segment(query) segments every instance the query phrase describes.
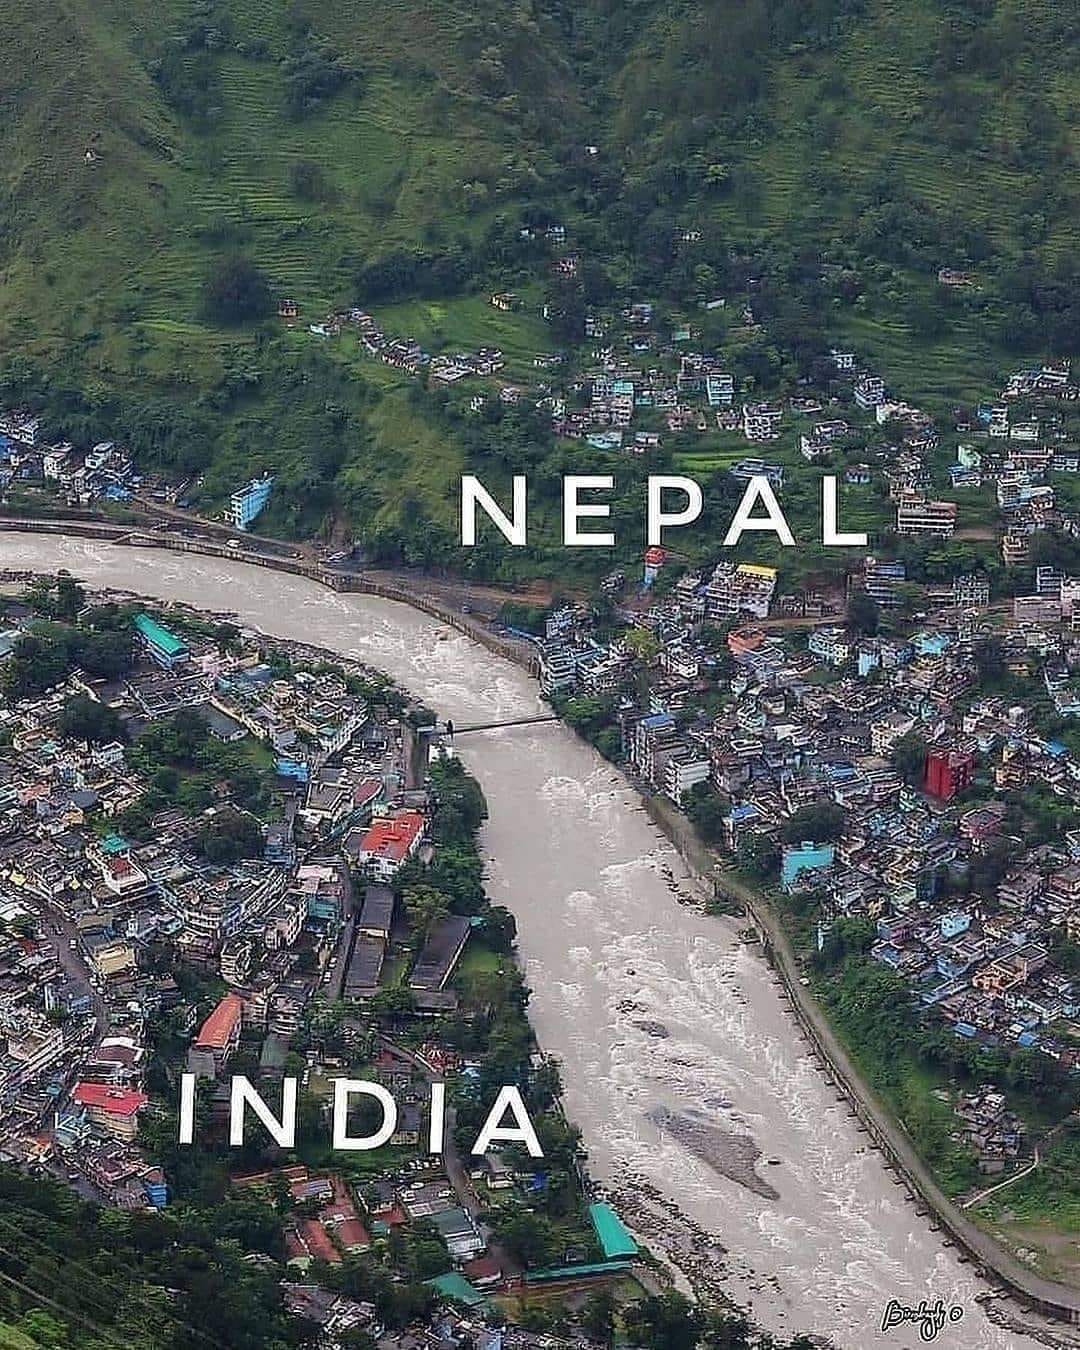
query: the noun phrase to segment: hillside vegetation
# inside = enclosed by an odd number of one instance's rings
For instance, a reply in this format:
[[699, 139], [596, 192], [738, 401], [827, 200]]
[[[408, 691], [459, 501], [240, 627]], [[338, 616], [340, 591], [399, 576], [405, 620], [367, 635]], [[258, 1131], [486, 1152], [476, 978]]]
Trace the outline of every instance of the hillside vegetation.
[[[8, 0], [0, 45], [0, 395], [35, 399], [69, 436], [126, 436], [145, 464], [178, 476], [206, 471], [199, 501], [211, 507], [249, 473], [269, 467], [280, 476], [271, 527], [297, 534], [336, 527], [383, 556], [424, 562], [453, 558], [454, 488], [463, 465], [506, 467], [525, 443], [544, 482], [563, 470], [565, 455], [537, 425], [513, 425], [493, 438], [462, 433], [407, 375], [310, 336], [305, 327], [334, 307], [359, 304], [435, 349], [488, 341], [525, 370], [535, 352], [574, 342], [579, 317], [542, 324], [537, 307], [551, 293], [550, 256], [521, 242], [522, 223], [560, 221], [589, 266], [575, 303], [617, 305], [645, 297], [686, 311], [711, 294], [753, 300], [769, 327], [769, 349], [745, 359], [763, 393], [808, 370], [832, 341], [853, 342], [904, 395], [925, 400], [975, 400], [1021, 355], [1072, 354], [1080, 344], [1077, 272], [1079, 34], [1071, 0], [616, 0], [405, 4], [308, 0]], [[519, 314], [499, 315], [484, 300], [497, 287], [514, 287], [529, 302]], [[972, 269], [978, 285], [955, 293], [935, 284], [939, 267]], [[299, 302], [302, 323], [287, 332], [272, 312], [284, 295]], [[702, 231], [700, 247], [678, 250], [673, 241], [684, 227]], [[233, 287], [235, 259], [251, 269], [251, 286]], [[550, 566], [544, 547], [516, 567]]]

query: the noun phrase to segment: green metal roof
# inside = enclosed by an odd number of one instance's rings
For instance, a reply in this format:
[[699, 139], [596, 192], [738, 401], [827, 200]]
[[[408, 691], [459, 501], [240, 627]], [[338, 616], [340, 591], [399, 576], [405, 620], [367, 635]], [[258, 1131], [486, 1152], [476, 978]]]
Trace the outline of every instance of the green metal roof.
[[134, 617], [135, 628], [144, 638], [169, 656], [179, 655], [187, 649], [181, 640], [151, 617], [143, 612]]
[[440, 1293], [472, 1307], [489, 1306], [489, 1301], [486, 1296], [460, 1274], [456, 1272], [449, 1272], [443, 1275], [424, 1281], [428, 1286], [434, 1288]]
[[580, 1263], [525, 1271], [525, 1279], [527, 1283], [540, 1283], [587, 1278], [595, 1276], [619, 1274], [633, 1269], [628, 1261], [614, 1261], [601, 1263]]
[[638, 1245], [609, 1205], [602, 1203], [594, 1203], [589, 1206], [589, 1215], [606, 1260], [637, 1256]]

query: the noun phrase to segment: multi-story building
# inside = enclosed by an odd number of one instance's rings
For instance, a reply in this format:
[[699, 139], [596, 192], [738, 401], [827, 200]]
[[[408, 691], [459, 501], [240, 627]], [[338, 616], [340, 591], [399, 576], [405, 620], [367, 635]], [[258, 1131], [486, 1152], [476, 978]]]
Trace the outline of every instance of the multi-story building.
[[782, 464], [766, 461], [756, 458], [745, 458], [732, 464], [728, 470], [729, 475], [739, 481], [748, 481], [756, 477], [765, 477], [772, 487], [782, 488], [784, 480], [784, 468]]
[[1028, 560], [1030, 541], [1028, 534], [1021, 531], [1008, 531], [1003, 536], [1001, 542], [1002, 557], [1006, 566], [1023, 566]]
[[904, 584], [906, 577], [906, 564], [902, 561], [886, 561], [867, 556], [864, 563], [864, 588], [868, 595], [881, 607], [891, 607], [900, 603], [900, 587]]
[[896, 531], [903, 535], [924, 535], [950, 539], [956, 527], [957, 507], [955, 503], [930, 500], [920, 496], [910, 495], [901, 498], [897, 505]]
[[254, 479], [231, 495], [228, 517], [230, 522], [236, 529], [247, 530], [264, 509], [270, 497], [274, 481], [273, 477], [267, 474], [260, 478]]
[[131, 1089], [93, 1082], [78, 1082], [73, 1090], [73, 1101], [85, 1110], [91, 1126], [99, 1132], [129, 1142], [136, 1138], [138, 1131], [138, 1114], [147, 1104], [149, 1099], [144, 1093]]
[[942, 801], [950, 801], [970, 784], [973, 778], [975, 761], [972, 753], [963, 751], [934, 749], [930, 751], [926, 758], [924, 786], [928, 794]]
[[576, 685], [576, 664], [572, 649], [563, 642], [543, 642], [539, 648], [539, 680], [542, 693], [548, 698], [573, 691]]
[[357, 864], [378, 880], [390, 882], [404, 863], [418, 851], [423, 838], [426, 823], [423, 815], [415, 811], [402, 811], [393, 816], [375, 818], [358, 841], [356, 855]]
[[642, 717], [636, 724], [630, 749], [631, 764], [650, 782], [657, 783], [657, 756], [661, 750], [672, 747], [680, 740], [674, 718], [669, 713], [659, 712]]
[[885, 382], [881, 377], [866, 372], [856, 379], [854, 387], [854, 396], [856, 404], [864, 410], [869, 410], [885, 402]]
[[182, 925], [178, 943], [191, 959], [205, 961], [215, 957], [225, 943], [238, 934], [244, 925], [261, 917], [287, 886], [287, 877], [281, 868], [250, 862], [239, 868], [193, 879], [182, 884], [173, 895]]
[[810, 652], [829, 664], [835, 666], [841, 665], [850, 657], [852, 650], [852, 642], [843, 628], [834, 626], [815, 629], [810, 635], [807, 644]]
[[188, 1052], [188, 1070], [200, 1076], [218, 1077], [239, 1045], [243, 1020], [244, 1001], [236, 994], [226, 994], [202, 1024]]
[[708, 782], [711, 768], [710, 759], [705, 753], [683, 746], [664, 756], [661, 784], [663, 792], [677, 804], [698, 784]]
[[990, 595], [990, 584], [988, 576], [984, 573], [969, 573], [954, 578], [952, 586], [953, 604], [961, 608], [981, 608], [989, 605]]
[[783, 412], [782, 405], [764, 402], [743, 405], [743, 431], [746, 438], [751, 441], [762, 441], [778, 439], [780, 433], [780, 426]]
[[31, 1081], [62, 1057], [64, 1050], [63, 1029], [44, 1020], [27, 1021], [27, 1024], [16, 1031], [12, 1031], [7, 1040], [7, 1054], [13, 1062], [15, 1084], [21, 1085]]
[[173, 633], [146, 613], [135, 614], [133, 622], [137, 635], [150, 658], [166, 670], [172, 670], [189, 659], [190, 653], [185, 643]]
[[717, 566], [704, 589], [705, 617], [710, 620], [721, 620], [743, 613], [766, 619], [776, 586], [777, 572], [775, 568], [746, 563], [737, 565], [722, 561]]

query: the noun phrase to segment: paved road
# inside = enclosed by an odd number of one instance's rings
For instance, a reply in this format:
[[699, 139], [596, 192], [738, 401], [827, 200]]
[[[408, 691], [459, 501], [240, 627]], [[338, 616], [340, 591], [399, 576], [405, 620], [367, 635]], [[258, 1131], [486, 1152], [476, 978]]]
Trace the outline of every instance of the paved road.
[[[490, 1230], [480, 1222], [479, 1216], [487, 1207], [477, 1192], [469, 1174], [469, 1169], [462, 1157], [454, 1139], [456, 1112], [448, 1101], [446, 1109], [443, 1159], [447, 1174], [459, 1203], [477, 1223], [489, 1240], [488, 1247], [490, 1254], [498, 1261], [505, 1276], [511, 1278], [521, 1274], [523, 1268], [500, 1244], [490, 1242]], [[377, 1040], [394, 1053], [406, 1059], [431, 1083], [444, 1081], [443, 1076], [437, 1073], [409, 1049], [380, 1034]]]
[[[110, 1022], [108, 1005], [100, 992], [93, 986], [89, 969], [77, 946], [73, 947], [71, 943], [78, 938], [75, 924], [61, 916], [35, 897], [23, 894], [20, 898], [37, 915], [48, 942], [55, 952], [61, 969], [72, 983], [89, 994], [95, 1025], [95, 1047], [107, 1033]], [[60, 933], [53, 931], [59, 926]]]

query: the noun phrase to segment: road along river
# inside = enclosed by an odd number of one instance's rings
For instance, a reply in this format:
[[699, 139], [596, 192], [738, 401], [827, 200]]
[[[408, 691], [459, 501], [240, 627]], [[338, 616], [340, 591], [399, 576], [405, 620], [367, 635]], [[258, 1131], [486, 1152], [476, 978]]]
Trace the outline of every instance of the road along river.
[[[914, 1211], [812, 1062], [763, 960], [739, 941], [733, 921], [709, 918], [680, 905], [676, 891], [694, 887], [676, 852], [646, 817], [635, 794], [614, 770], [558, 723], [471, 734], [457, 747], [485, 789], [491, 816], [483, 834], [492, 898], [516, 914], [521, 955], [533, 993], [531, 1015], [541, 1044], [562, 1061], [568, 1114], [583, 1130], [592, 1175], [614, 1193], [637, 1231], [687, 1269], [696, 1267], [778, 1334], [810, 1329], [851, 1350], [877, 1346], [911, 1349], [921, 1342], [913, 1325], [880, 1331], [886, 1303], [941, 1299], [964, 1310], [960, 1320], [946, 1324], [934, 1343], [963, 1350], [1033, 1350], [1038, 1341], [993, 1321], [975, 1297], [987, 1289]], [[317, 644], [379, 667], [459, 725], [543, 712], [534, 683], [523, 671], [413, 609], [371, 597], [333, 593], [308, 580], [227, 560], [127, 548], [87, 541], [0, 534], [0, 567], [52, 571], [63, 566], [95, 586], [121, 588], [236, 616], [271, 635]]]

